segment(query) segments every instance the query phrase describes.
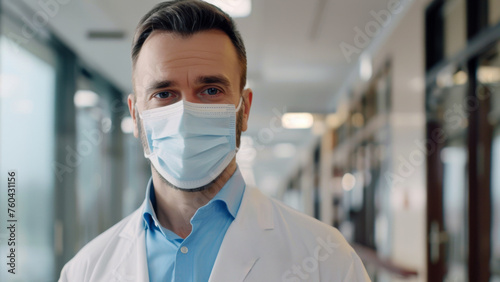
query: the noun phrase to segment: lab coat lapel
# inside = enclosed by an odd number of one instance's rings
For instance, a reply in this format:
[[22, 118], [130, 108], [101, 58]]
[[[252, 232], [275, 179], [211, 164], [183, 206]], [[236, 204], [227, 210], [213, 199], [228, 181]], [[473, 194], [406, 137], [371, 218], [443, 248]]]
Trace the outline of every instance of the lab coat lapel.
[[146, 282], [149, 281], [145, 242], [145, 232], [142, 219], [142, 213], [145, 203], [143, 203], [139, 209], [134, 213], [127, 225], [120, 234], [120, 239], [124, 242], [119, 250], [123, 258], [119, 263], [113, 273], [114, 278], [118, 281], [142, 281]]
[[262, 255], [259, 247], [267, 232], [271, 232], [274, 226], [271, 202], [257, 189], [246, 187], [239, 210], [236, 217], [228, 229], [224, 238], [217, 257], [209, 280], [210, 282], [223, 281], [243, 281]]

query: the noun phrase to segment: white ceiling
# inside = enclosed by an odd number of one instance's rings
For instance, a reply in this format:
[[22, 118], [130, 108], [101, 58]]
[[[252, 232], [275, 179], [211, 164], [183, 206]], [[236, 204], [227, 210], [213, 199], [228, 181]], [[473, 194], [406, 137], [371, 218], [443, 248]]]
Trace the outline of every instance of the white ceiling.
[[[353, 44], [355, 34], [354, 27], [364, 28], [367, 23], [374, 20], [369, 11], [379, 11], [387, 8], [387, 0], [252, 0], [252, 12], [249, 17], [235, 19], [246, 44], [248, 59], [248, 77], [254, 96], [248, 135], [258, 138], [259, 130], [268, 127], [277, 110], [316, 112], [324, 113], [333, 110], [328, 108], [341, 85], [356, 62], [347, 63], [338, 44], [342, 42]], [[147, 12], [159, 0], [53, 0], [69, 4], [59, 5], [57, 12], [49, 20], [48, 26], [58, 37], [83, 58], [86, 63], [102, 73], [126, 93], [131, 91], [131, 71], [130, 48], [134, 29], [141, 16]], [[289, 142], [301, 145], [308, 144], [312, 136], [309, 131], [299, 130], [285, 130], [275, 135], [271, 143]], [[126, 35], [124, 39], [95, 40], [86, 38], [89, 31], [123, 31]], [[43, 10], [38, 0], [23, 0], [35, 13]]]

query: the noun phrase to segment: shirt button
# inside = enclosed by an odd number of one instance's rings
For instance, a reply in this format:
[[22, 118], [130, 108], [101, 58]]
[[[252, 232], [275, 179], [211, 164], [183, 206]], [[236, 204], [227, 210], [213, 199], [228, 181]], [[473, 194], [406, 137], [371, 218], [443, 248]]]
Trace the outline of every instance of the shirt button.
[[185, 254], [188, 253], [188, 248], [186, 246], [182, 246], [181, 248], [181, 252]]

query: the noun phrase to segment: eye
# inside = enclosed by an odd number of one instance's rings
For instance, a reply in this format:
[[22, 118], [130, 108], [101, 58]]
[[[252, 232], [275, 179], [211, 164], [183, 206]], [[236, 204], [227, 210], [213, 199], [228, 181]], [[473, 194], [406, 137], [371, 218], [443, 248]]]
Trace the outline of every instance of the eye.
[[174, 95], [172, 93], [168, 92], [160, 92], [154, 95], [154, 97], [161, 99], [165, 99], [172, 98]]
[[221, 91], [219, 89], [211, 87], [212, 88], [208, 88], [202, 92], [202, 93], [212, 96], [219, 94]]

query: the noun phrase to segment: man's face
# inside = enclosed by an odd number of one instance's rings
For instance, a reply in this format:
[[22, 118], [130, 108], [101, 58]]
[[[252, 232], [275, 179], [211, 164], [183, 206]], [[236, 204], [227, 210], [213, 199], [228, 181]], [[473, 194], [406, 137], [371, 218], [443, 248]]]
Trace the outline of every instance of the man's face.
[[238, 104], [240, 97], [240, 75], [241, 71], [236, 51], [230, 40], [225, 33], [215, 30], [210, 30], [197, 33], [189, 37], [184, 38], [177, 34], [161, 31], [154, 31], [145, 42], [136, 62], [133, 80], [138, 107], [145, 110], [163, 106], [174, 103], [182, 99], [195, 103]]
[[138, 119], [138, 113], [147, 110], [172, 104], [182, 100], [194, 103], [219, 104], [233, 104], [237, 106], [242, 95], [244, 100], [237, 119], [237, 132], [246, 131], [248, 119], [252, 98], [252, 93], [250, 89], [245, 89], [242, 94], [240, 83], [241, 70], [236, 51], [228, 36], [220, 30], [210, 30], [196, 33], [188, 37], [183, 37], [177, 34], [163, 31], [154, 31], [145, 42], [135, 64], [133, 79], [135, 97], [130, 94], [128, 103], [131, 115], [134, 120], [135, 128], [134, 133], [135, 137], [139, 137], [141, 124]]

